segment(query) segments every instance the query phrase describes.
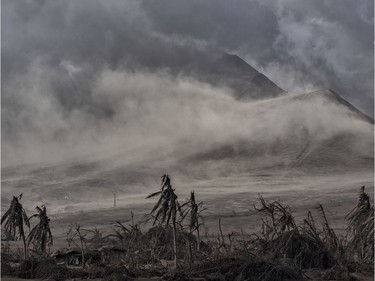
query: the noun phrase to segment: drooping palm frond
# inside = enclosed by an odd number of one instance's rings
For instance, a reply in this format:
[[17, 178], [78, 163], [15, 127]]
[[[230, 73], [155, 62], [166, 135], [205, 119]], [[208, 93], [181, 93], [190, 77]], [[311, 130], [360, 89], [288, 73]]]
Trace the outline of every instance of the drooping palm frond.
[[152, 193], [147, 196], [146, 199], [148, 199], [152, 197], [154, 197], [162, 193], [162, 191], [158, 191], [153, 193]]
[[14, 196], [12, 200], [9, 208], [4, 214], [1, 219], [1, 224], [5, 223], [4, 226], [5, 231], [8, 237], [11, 237], [15, 239], [20, 239], [25, 237], [24, 229], [23, 225], [25, 224], [27, 227], [31, 227], [25, 210], [22, 205], [19, 201], [21, 197], [16, 197]]
[[366, 187], [362, 186], [360, 191], [358, 203], [356, 207], [351, 211], [347, 214], [346, 219], [349, 222], [347, 230], [350, 236], [350, 239], [348, 245], [349, 250], [357, 259], [366, 261], [373, 262], [374, 258], [374, 206], [371, 206], [370, 199], [369, 195], [365, 192], [365, 188]]
[[189, 214], [190, 221], [189, 222], [189, 228], [191, 232], [195, 231], [197, 236], [197, 250], [199, 253], [200, 249], [200, 228], [202, 224], [200, 221], [203, 221], [201, 214], [205, 209], [206, 208], [202, 208], [203, 204], [203, 202], [196, 203], [195, 194], [193, 190], [190, 195], [190, 199], [183, 205], [184, 207], [186, 203], [189, 207], [188, 208], [181, 212], [181, 221]]
[[171, 186], [171, 183], [170, 178], [168, 174], [164, 174], [161, 178], [162, 178], [161, 187], [161, 188], [163, 191], [165, 187], [167, 187]]
[[177, 260], [176, 227], [177, 211], [182, 215], [182, 210], [180, 205], [177, 200], [178, 198], [173, 189], [171, 183], [170, 177], [166, 174], [162, 176], [161, 191], [159, 191], [151, 194], [146, 198], [150, 198], [155, 196], [160, 195], [159, 200], [153, 208], [150, 213], [150, 219], [153, 215], [154, 219], [153, 226], [159, 221], [161, 225], [165, 224], [167, 226], [171, 224], [173, 227], [173, 235], [174, 263], [174, 267], [177, 267]]
[[178, 198], [174, 191], [171, 184], [170, 177], [167, 175], [163, 175], [162, 180], [161, 186], [162, 190], [150, 194], [145, 198], [151, 198], [160, 195], [159, 199], [149, 214], [154, 216], [154, 220], [153, 224], [155, 225], [158, 220], [162, 224], [170, 225], [171, 220], [176, 223], [177, 213], [178, 212], [182, 215], [182, 210], [180, 205], [176, 198]]
[[327, 248], [336, 258], [341, 259], [343, 254], [343, 246], [342, 242], [338, 237], [335, 232], [331, 227], [329, 223], [323, 207], [320, 203], [317, 208], [317, 209], [320, 214], [323, 221], [323, 229], [321, 237]]
[[263, 224], [264, 234], [266, 239], [272, 239], [284, 233], [292, 230], [297, 232], [299, 231], [291, 212], [290, 208], [281, 204], [280, 202], [276, 201], [271, 202], [267, 204], [263, 197], [259, 193], [259, 199], [261, 203], [261, 208], [254, 207], [255, 210], [265, 214], [266, 218], [263, 220]]
[[4, 229], [7, 236], [13, 239], [22, 239], [24, 246], [24, 255], [27, 259], [27, 251], [25, 234], [24, 229], [24, 223], [27, 227], [31, 227], [25, 210], [19, 200], [22, 198], [22, 192], [19, 197], [13, 196], [9, 209], [5, 212], [1, 219], [1, 224], [5, 223], [4, 224]]
[[121, 223], [122, 222], [117, 221], [114, 225], [118, 230], [115, 230], [116, 235], [109, 235], [112, 236], [116, 236], [120, 239], [130, 239], [134, 237], [132, 236], [139, 235], [141, 232], [141, 230], [138, 224], [130, 224], [128, 227]]
[[373, 207], [370, 203], [370, 199], [367, 193], [365, 193], [365, 187], [363, 186], [362, 185], [361, 189], [357, 206], [346, 215], [345, 219], [349, 221], [349, 223], [348, 230], [353, 232], [354, 233], [358, 231], [360, 231], [360, 226], [364, 223], [362, 222], [366, 221], [373, 211]]
[[37, 251], [43, 254], [45, 254], [47, 246], [48, 245], [49, 246], [53, 244], [53, 237], [49, 224], [50, 220], [47, 215], [46, 207], [43, 205], [40, 207], [36, 207], [37, 214], [32, 215], [30, 219], [35, 217], [39, 218], [39, 222], [33, 227], [29, 234], [27, 238], [28, 245], [30, 245], [30, 243], [33, 243]]
[[307, 217], [304, 221], [304, 225], [303, 229], [306, 234], [315, 241], [321, 246], [325, 245], [324, 244], [323, 240], [321, 238], [321, 232], [316, 226], [315, 221], [311, 212], [312, 211], [308, 211], [308, 213]]

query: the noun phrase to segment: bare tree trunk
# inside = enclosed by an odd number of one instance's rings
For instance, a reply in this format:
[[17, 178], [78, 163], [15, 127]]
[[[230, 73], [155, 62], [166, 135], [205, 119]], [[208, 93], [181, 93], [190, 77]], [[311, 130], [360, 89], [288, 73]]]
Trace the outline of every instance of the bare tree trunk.
[[197, 232], [197, 251], [200, 252], [200, 236], [199, 227], [198, 225]]
[[85, 268], [85, 258], [84, 251], [83, 242], [81, 239], [81, 247], [82, 261], [82, 267]]
[[193, 262], [193, 258], [192, 251], [191, 242], [189, 238], [187, 238], [186, 240], [185, 238], [187, 248], [188, 256], [188, 260], [189, 264], [192, 264]]
[[80, 227], [76, 227], [76, 230], [78, 234], [80, 241], [81, 249], [82, 263], [82, 267], [85, 268], [85, 260], [84, 245], [83, 246], [84, 240], [83, 242], [84, 237], [82, 236], [80, 231]]
[[173, 221], [173, 238], [174, 254], [174, 269], [178, 268], [177, 267], [177, 246], [176, 229], [176, 223], [177, 222]]
[[22, 236], [24, 247], [24, 259], [26, 260], [28, 255], [27, 254], [27, 249], [25, 236], [24, 235]]
[[221, 245], [219, 246], [224, 246], [225, 248], [225, 242], [221, 226], [221, 219], [219, 216], [219, 229], [221, 240]]

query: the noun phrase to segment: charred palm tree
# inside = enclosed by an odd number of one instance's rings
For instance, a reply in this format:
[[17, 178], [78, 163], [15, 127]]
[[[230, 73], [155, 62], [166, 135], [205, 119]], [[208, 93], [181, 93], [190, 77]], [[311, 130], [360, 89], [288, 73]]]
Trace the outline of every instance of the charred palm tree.
[[45, 254], [46, 252], [47, 245], [49, 246], [53, 244], [53, 237], [50, 228], [49, 224], [50, 220], [47, 215], [46, 208], [43, 204], [41, 207], [36, 207], [37, 214], [35, 214], [29, 218], [29, 220], [35, 217], [39, 218], [39, 222], [33, 227], [29, 234], [27, 238], [28, 246], [32, 243], [34, 244], [36, 250], [41, 254]]
[[182, 207], [186, 205], [190, 206], [189, 207], [183, 211], [183, 214], [182, 219], [184, 219], [188, 214], [190, 215], [190, 219], [189, 226], [191, 232], [196, 231], [197, 235], [197, 250], [199, 253], [200, 249], [200, 234], [199, 230], [200, 230], [201, 223], [199, 222], [202, 217], [201, 217], [200, 213], [206, 209], [202, 208], [203, 202], [196, 203], [194, 191], [191, 192], [190, 200], [181, 206]]
[[158, 201], [150, 213], [152, 215], [154, 215], [154, 219], [153, 226], [159, 221], [162, 225], [165, 224], [165, 226], [172, 224], [173, 234], [173, 239], [174, 261], [174, 267], [177, 268], [177, 245], [176, 230], [176, 226], [177, 210], [182, 215], [180, 206], [177, 200], [177, 196], [174, 191], [172, 187], [170, 178], [167, 174], [162, 176], [161, 190], [157, 192], [150, 194], [146, 198], [154, 197], [159, 195], [160, 196]]
[[27, 259], [27, 252], [26, 239], [24, 229], [24, 223], [28, 227], [30, 227], [29, 220], [25, 210], [20, 202], [22, 197], [22, 193], [17, 197], [13, 196], [9, 209], [5, 212], [1, 219], [1, 224], [4, 223], [4, 227], [6, 235], [15, 239], [22, 239], [24, 246], [24, 258]]

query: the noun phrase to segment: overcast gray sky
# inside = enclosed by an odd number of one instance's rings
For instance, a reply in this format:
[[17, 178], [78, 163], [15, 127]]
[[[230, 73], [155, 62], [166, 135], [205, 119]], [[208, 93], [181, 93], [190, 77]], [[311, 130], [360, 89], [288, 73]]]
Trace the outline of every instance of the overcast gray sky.
[[19, 1], [3, 0], [2, 5], [2, 124], [4, 142], [16, 141], [21, 131], [31, 131], [41, 125], [33, 121], [55, 118], [58, 123], [60, 118], [50, 115], [52, 111], [45, 108], [58, 108], [62, 119], [78, 110], [89, 114], [84, 118], [113, 118], [115, 114], [113, 106], [109, 103], [99, 102], [92, 92], [93, 85], [103, 69], [135, 71], [152, 71], [184, 66], [192, 60], [210, 54], [224, 52], [237, 54], [284, 89], [290, 91], [302, 92], [325, 88], [334, 90], [367, 114], [373, 116], [374, 34], [373, 19], [374, 3], [370, 0], [317, 0], [311, 1], [289, 0], [255, 0], [251, 1], [203, 0], [178, 1], [174, 0], [144, 1], [104, 0], [64, 0], [60, 1], [32, 0]]

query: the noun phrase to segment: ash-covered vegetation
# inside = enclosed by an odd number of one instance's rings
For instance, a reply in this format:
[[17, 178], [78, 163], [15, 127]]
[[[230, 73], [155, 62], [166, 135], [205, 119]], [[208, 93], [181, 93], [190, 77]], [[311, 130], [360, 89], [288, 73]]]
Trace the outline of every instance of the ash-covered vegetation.
[[[143, 221], [135, 222], [132, 212], [130, 224], [123, 224], [120, 217], [109, 235], [97, 229], [87, 229], [77, 223], [69, 226], [65, 236], [68, 248], [50, 251], [53, 239], [45, 206], [36, 207], [37, 214], [28, 217], [21, 203], [22, 195], [13, 198], [9, 208], [3, 215], [1, 220], [3, 233], [1, 263], [1, 274], [30, 279], [34, 278], [54, 280], [64, 280], [74, 278], [113, 280], [136, 280], [140, 278], [153, 278], [159, 280], [330, 280], [361, 280], [361, 277], [372, 276], [374, 268], [374, 207], [363, 185], [360, 191], [358, 203], [346, 216], [347, 225], [344, 232], [338, 232], [332, 228], [323, 205], [318, 205], [315, 210], [308, 211], [302, 223], [298, 223], [289, 207], [278, 201], [267, 201], [259, 194], [259, 204], [251, 207], [259, 213], [259, 231], [255, 233], [224, 233], [219, 219], [219, 233], [215, 235], [203, 235], [204, 215], [205, 208], [203, 202], [199, 202], [194, 191], [186, 202], [179, 201], [168, 175], [163, 175], [160, 190], [151, 194], [146, 198], [156, 198], [156, 204]], [[23, 248], [16, 251], [9, 246], [9, 240], [22, 240]], [[142, 231], [141, 225], [146, 222], [152, 222], [151, 228]]]

